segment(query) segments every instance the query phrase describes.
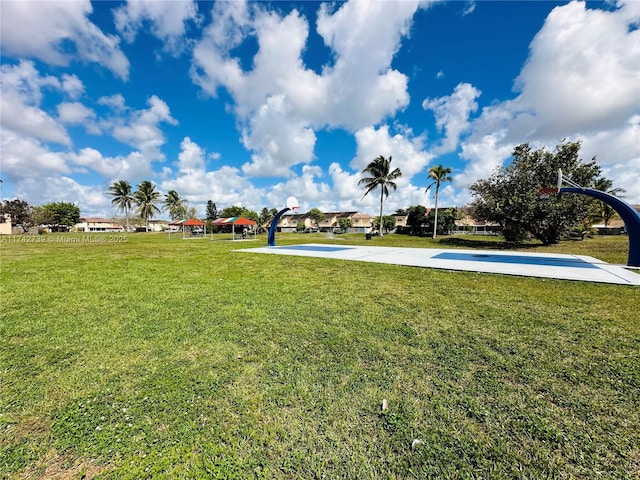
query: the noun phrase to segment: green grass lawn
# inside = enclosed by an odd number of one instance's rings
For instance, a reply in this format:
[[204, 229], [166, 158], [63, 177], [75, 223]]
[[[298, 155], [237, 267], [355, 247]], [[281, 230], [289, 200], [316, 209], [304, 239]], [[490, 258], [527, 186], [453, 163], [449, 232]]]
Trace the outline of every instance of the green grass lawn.
[[[204, 239], [184, 240], [159, 234], [132, 234], [125, 243], [92, 242], [62, 243], [57, 240], [81, 235], [49, 235], [43, 243], [0, 242], [0, 478], [286, 478], [422, 479], [427, 478], [640, 478], [640, 289], [634, 287], [429, 269], [304, 257], [238, 253], [235, 249], [266, 245], [266, 237], [244, 242]], [[289, 235], [278, 235], [278, 244], [316, 242], [450, 248], [507, 248], [498, 238], [472, 236], [431, 239], [391, 235], [366, 241], [363, 235]], [[523, 243], [518, 249], [591, 255], [611, 263], [626, 263], [627, 237], [599, 237], [547, 247]]]

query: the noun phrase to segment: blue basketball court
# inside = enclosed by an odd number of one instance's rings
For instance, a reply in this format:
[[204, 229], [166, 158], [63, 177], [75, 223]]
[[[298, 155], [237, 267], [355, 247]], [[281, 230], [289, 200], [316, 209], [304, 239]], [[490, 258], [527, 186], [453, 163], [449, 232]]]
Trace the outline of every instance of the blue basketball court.
[[593, 282], [640, 286], [640, 274], [619, 265], [611, 265], [592, 257], [575, 255], [477, 250], [449, 250], [429, 248], [409, 248], [308, 244], [266, 247], [237, 250], [243, 252], [315, 257], [389, 264], [440, 269], [466, 271]]

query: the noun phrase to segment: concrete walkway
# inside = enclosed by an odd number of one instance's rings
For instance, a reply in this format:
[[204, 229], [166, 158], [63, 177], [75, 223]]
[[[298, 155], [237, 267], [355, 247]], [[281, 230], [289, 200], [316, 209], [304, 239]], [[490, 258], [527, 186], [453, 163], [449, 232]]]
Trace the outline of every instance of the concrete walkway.
[[316, 257], [432, 268], [548, 278], [640, 286], [640, 275], [619, 265], [611, 265], [589, 256], [557, 254], [482, 250], [450, 250], [430, 248], [408, 248], [311, 244], [266, 247], [236, 250], [242, 252], [275, 254]]

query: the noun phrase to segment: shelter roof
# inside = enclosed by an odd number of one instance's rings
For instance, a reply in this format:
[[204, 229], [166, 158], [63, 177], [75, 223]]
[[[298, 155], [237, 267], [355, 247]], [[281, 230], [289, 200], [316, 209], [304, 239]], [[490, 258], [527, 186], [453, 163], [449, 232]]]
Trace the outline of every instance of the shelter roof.
[[183, 223], [183, 225], [188, 226], [205, 226], [205, 223], [199, 220], [195, 219], [189, 219]]
[[207, 225], [203, 222], [199, 220], [195, 219], [190, 219], [186, 220], [182, 220], [173, 222], [171, 222], [170, 225], [175, 225], [194, 226], [203, 226]]
[[258, 222], [242, 217], [230, 217], [228, 218], [219, 218], [212, 222], [212, 225], [218, 226], [225, 225], [256, 225]]

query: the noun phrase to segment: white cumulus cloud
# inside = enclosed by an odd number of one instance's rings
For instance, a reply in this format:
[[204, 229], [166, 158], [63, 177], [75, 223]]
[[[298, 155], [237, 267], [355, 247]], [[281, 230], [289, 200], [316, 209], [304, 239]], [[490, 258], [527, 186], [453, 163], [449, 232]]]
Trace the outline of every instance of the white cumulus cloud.
[[449, 153], [457, 148], [461, 135], [467, 132], [470, 127], [469, 116], [479, 108], [476, 99], [482, 93], [472, 85], [468, 83], [460, 83], [455, 87], [454, 91], [451, 95], [433, 99], [428, 98], [423, 101], [422, 105], [425, 110], [432, 110], [434, 114], [437, 128], [446, 133], [440, 144], [432, 150], [436, 154]]
[[110, 97], [107, 99], [103, 99], [103, 103], [116, 106], [116, 112], [120, 114], [101, 124], [104, 128], [108, 128], [116, 139], [139, 150], [144, 156], [152, 160], [161, 160], [165, 158], [160, 148], [165, 144], [165, 137], [159, 126], [162, 122], [175, 126], [177, 122], [171, 115], [169, 107], [162, 99], [153, 94], [147, 101], [148, 109], [128, 111], [125, 107], [125, 115], [120, 111], [124, 106], [121, 96]]
[[90, 0], [59, 1], [3, 0], [0, 21], [2, 33], [2, 50], [4, 54], [36, 58], [52, 65], [65, 66], [75, 60], [95, 63], [106, 67], [123, 80], [129, 79], [129, 61], [119, 48], [119, 37], [104, 33], [87, 18], [93, 11]]
[[174, 0], [168, 1], [146, 0], [137, 0], [128, 2], [114, 11], [114, 20], [117, 29], [129, 44], [134, 41], [138, 31], [147, 21], [150, 25], [150, 32], [164, 43], [163, 50], [173, 54], [179, 54], [186, 45], [186, 22], [191, 21], [198, 21], [197, 4], [191, 0]]
[[93, 110], [78, 102], [63, 102], [57, 106], [59, 120], [64, 123], [71, 124], [78, 124], [90, 121], [93, 121], [96, 115]]
[[[257, 176], [273, 176], [290, 175], [289, 168], [297, 164], [312, 162], [316, 138], [315, 131], [324, 128], [344, 128], [354, 132], [391, 116], [409, 104], [407, 76], [391, 67], [391, 63], [403, 40], [409, 33], [414, 13], [420, 8], [420, 2], [404, 1], [400, 2], [345, 2], [332, 9], [323, 4], [318, 13], [317, 30], [333, 53], [333, 60], [318, 73], [306, 67], [303, 58], [310, 28], [307, 19], [295, 10], [284, 16], [264, 10], [260, 4], [234, 3], [224, 10], [217, 2], [212, 9], [212, 22], [206, 29], [202, 40], [194, 48], [192, 79], [207, 93], [215, 97], [219, 88], [225, 88], [235, 101], [233, 108], [241, 126], [243, 144], [253, 152], [252, 162], [242, 167], [245, 173]], [[258, 50], [248, 71], [243, 70], [238, 57], [233, 57], [233, 50], [251, 37], [257, 40]]]
[[640, 31], [636, 28], [640, 20], [638, 2], [618, 2], [618, 8], [611, 10], [589, 9], [584, 2], [573, 2], [554, 8], [530, 44], [529, 56], [515, 82], [517, 97], [484, 108], [479, 118], [471, 122], [471, 133], [462, 143], [462, 158], [469, 160], [464, 175], [456, 178], [456, 186], [462, 187], [490, 174], [492, 168], [506, 161], [515, 145], [525, 142], [553, 149], [562, 139], [582, 141], [581, 155], [586, 161], [595, 155], [606, 176], [614, 181], [614, 185], [626, 188], [628, 202], [640, 203], [640, 177], [637, 172], [640, 155], [640, 138], [637, 120], [640, 116]]
[[41, 76], [31, 61], [22, 61], [16, 65], [5, 65], [1, 66], [0, 89], [0, 109], [2, 113], [1, 122], [3, 130], [9, 129], [19, 136], [32, 137], [40, 140], [54, 142], [64, 145], [70, 145], [71, 140], [65, 128], [47, 112], [41, 108], [44, 89], [61, 90], [60, 81], [54, 76]]
[[181, 143], [181, 151], [178, 156], [178, 171], [174, 174], [168, 171], [164, 172], [168, 175], [160, 184], [164, 191], [175, 190], [187, 199], [190, 205], [195, 207], [200, 211], [204, 211], [206, 203], [210, 199], [216, 202], [218, 209], [236, 205], [256, 209], [261, 206], [263, 191], [257, 188], [236, 168], [228, 166], [223, 166], [215, 170], [207, 170], [206, 163], [207, 152], [186, 136]]
[[420, 137], [413, 137], [410, 131], [399, 133], [391, 134], [388, 125], [383, 125], [378, 128], [369, 126], [361, 129], [355, 133], [357, 148], [356, 156], [349, 166], [358, 171], [362, 171], [372, 160], [381, 155], [392, 158], [392, 168], [400, 168], [403, 176], [398, 180], [402, 184], [408, 183], [416, 175], [422, 172], [426, 172], [426, 167], [434, 156], [424, 151], [424, 139]]

